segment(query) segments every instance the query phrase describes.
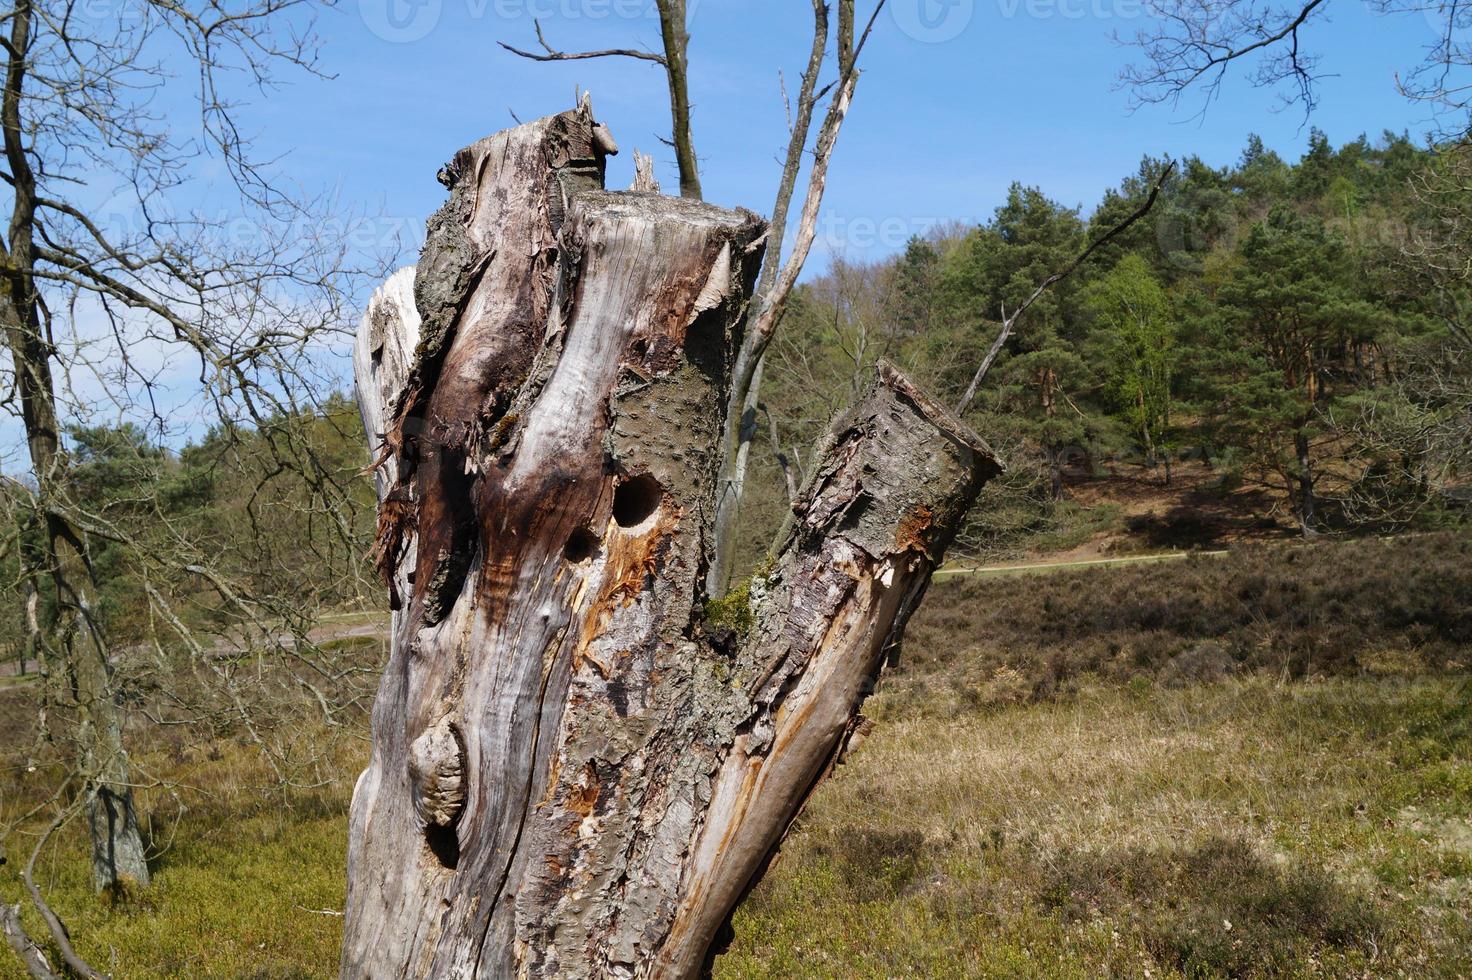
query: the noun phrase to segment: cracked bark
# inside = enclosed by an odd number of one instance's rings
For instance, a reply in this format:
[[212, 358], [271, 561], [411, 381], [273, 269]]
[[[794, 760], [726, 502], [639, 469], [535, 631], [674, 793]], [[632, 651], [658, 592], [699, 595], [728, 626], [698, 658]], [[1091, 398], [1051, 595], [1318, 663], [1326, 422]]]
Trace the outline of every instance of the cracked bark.
[[741, 324], [761, 255], [762, 222], [751, 214], [649, 193], [601, 191], [602, 154], [589, 105], [479, 141], [446, 168], [451, 198], [434, 219], [417, 269], [401, 271], [372, 298], [354, 359], [365, 428], [383, 448], [379, 471], [381, 568], [395, 601], [392, 651], [373, 714], [374, 755], [353, 796], [343, 977], [689, 977], [701, 972], [732, 909], [761, 869], [810, 791], [830, 768], [865, 697], [975, 494], [999, 464], [981, 441], [888, 365], [836, 429], [797, 504], [791, 531], [735, 621], [711, 622], [703, 583], [711, 556], [723, 416]]

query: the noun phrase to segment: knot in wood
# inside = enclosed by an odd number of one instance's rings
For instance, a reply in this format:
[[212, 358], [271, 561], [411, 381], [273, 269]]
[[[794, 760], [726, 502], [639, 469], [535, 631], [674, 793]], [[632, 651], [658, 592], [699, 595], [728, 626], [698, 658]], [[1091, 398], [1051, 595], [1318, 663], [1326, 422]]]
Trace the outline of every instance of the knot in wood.
[[416, 812], [426, 825], [445, 827], [453, 825], [463, 809], [465, 797], [465, 754], [460, 735], [448, 717], [423, 732], [410, 746], [409, 768]]

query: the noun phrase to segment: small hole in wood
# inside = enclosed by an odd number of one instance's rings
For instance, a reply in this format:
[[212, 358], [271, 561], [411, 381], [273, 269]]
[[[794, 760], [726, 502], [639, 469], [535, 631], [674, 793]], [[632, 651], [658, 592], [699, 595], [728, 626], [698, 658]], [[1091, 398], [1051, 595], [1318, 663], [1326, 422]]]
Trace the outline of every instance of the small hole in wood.
[[460, 852], [456, 825], [443, 826], [431, 824], [425, 827], [425, 838], [427, 846], [440, 865], [449, 870], [457, 869]]
[[626, 480], [619, 484], [615, 491], [613, 503], [613, 517], [619, 526], [627, 528], [642, 524], [659, 506], [662, 500], [663, 490], [659, 482], [649, 475], [639, 475]]
[[597, 554], [600, 544], [599, 539], [589, 530], [585, 528], [576, 531], [570, 536], [564, 547], [565, 558], [571, 563], [580, 563], [589, 559]]

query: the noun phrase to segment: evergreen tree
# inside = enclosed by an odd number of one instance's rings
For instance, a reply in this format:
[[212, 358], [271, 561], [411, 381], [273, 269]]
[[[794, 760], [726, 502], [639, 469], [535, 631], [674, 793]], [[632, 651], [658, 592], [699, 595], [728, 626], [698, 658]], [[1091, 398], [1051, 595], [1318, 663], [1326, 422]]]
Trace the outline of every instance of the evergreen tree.
[[[995, 392], [995, 405], [1009, 415], [1013, 429], [1037, 445], [1046, 461], [1052, 498], [1061, 499], [1063, 492], [1062, 469], [1069, 455], [1084, 448], [1090, 433], [1089, 419], [1075, 396], [1092, 382], [1091, 372], [1077, 349], [1082, 332], [1076, 299], [1081, 279], [1069, 278], [1034, 304], [1019, 324], [1005, 359], [999, 362], [1000, 385]], [[1083, 224], [1076, 211], [1050, 200], [1040, 190], [1015, 184], [989, 224], [974, 231], [942, 274], [946, 300], [952, 309], [966, 310], [976, 331], [988, 340], [1009, 310], [1017, 309], [1045, 277], [1067, 265], [1084, 245]]]
[[1220, 351], [1222, 374], [1212, 381], [1216, 408], [1238, 445], [1248, 452], [1259, 469], [1274, 476], [1289, 498], [1303, 534], [1312, 534], [1321, 524], [1316, 487], [1320, 476], [1317, 439], [1321, 435], [1323, 412], [1352, 386], [1343, 362], [1349, 339], [1375, 321], [1374, 311], [1358, 296], [1343, 241], [1325, 228], [1322, 222], [1280, 205], [1250, 230], [1238, 250], [1235, 274], [1220, 290], [1220, 319], [1214, 340]]
[[1178, 327], [1167, 295], [1143, 257], [1130, 253], [1088, 289], [1087, 303], [1097, 320], [1098, 340], [1094, 346], [1107, 373], [1115, 403], [1140, 439], [1148, 464], [1153, 467], [1163, 454], [1166, 485], [1171, 481], [1172, 419], [1174, 376], [1178, 355]]
[[893, 286], [889, 305], [893, 331], [898, 334], [928, 334], [933, 326], [937, 315], [936, 296], [940, 273], [940, 255], [933, 244], [918, 236], [912, 236], [895, 265]]

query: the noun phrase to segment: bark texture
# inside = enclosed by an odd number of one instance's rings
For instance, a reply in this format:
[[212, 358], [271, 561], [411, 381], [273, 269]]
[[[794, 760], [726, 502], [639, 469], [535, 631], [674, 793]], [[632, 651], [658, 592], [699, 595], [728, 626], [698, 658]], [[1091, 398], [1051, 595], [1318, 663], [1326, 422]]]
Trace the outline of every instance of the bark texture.
[[0, 931], [25, 967], [28, 975], [33, 980], [61, 980], [61, 976], [53, 970], [46, 958], [45, 952], [26, 932], [21, 922], [19, 905], [0, 904]]
[[365, 427], [382, 445], [379, 559], [396, 608], [392, 652], [373, 714], [374, 755], [353, 796], [344, 977], [685, 977], [699, 974], [728, 915], [838, 752], [874, 679], [977, 490], [998, 465], [984, 444], [891, 368], [883, 367], [864, 400], [836, 426], [782, 549], [750, 587], [712, 604], [705, 594], [727, 393], [765, 225], [754, 216], [678, 198], [601, 191], [603, 141], [587, 105], [474, 143], [446, 169], [451, 199], [434, 218], [417, 270], [400, 272], [374, 297], [359, 334], [355, 363]]

